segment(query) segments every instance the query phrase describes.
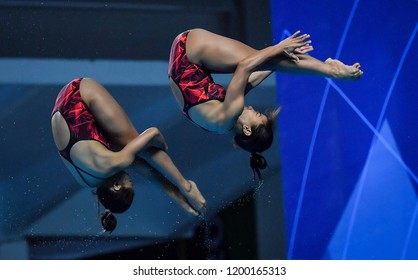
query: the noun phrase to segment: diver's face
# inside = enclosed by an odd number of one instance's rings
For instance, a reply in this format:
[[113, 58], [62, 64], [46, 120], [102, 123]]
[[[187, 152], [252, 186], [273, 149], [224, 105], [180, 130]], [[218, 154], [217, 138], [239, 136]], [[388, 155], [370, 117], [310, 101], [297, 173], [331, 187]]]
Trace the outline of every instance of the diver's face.
[[251, 106], [246, 106], [243, 111], [239, 118], [240, 122], [244, 125], [246, 125], [250, 127], [252, 127], [260, 125], [266, 125], [268, 120], [266, 115], [263, 114], [257, 111]]

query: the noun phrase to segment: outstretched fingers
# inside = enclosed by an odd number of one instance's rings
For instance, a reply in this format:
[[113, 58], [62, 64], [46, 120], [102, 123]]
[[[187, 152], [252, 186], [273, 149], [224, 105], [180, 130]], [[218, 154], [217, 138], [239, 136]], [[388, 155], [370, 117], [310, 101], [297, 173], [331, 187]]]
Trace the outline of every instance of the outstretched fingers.
[[289, 37], [292, 37], [294, 38], [297, 37], [298, 33], [299, 35], [301, 31], [299, 30], [297, 31], [293, 34]]
[[314, 49], [313, 48], [310, 44], [313, 41], [309, 40], [310, 36], [310, 35], [305, 33], [305, 34], [300, 35], [300, 31], [296, 31], [294, 34], [285, 39], [279, 43], [283, 48], [283, 53], [287, 56], [293, 61], [297, 63], [299, 62], [299, 59], [296, 54], [301, 54], [306, 53]]
[[310, 44], [306, 44], [308, 45], [305, 45], [301, 47], [295, 49], [294, 52], [296, 54], [305, 54], [313, 50], [314, 48]]
[[305, 41], [310, 38], [310, 35], [306, 33], [305, 34], [299, 35], [300, 33], [300, 31], [298, 31], [294, 33], [290, 38], [292, 38], [296, 44], [302, 44], [299, 47], [306, 45], [311, 43], [311, 41]]

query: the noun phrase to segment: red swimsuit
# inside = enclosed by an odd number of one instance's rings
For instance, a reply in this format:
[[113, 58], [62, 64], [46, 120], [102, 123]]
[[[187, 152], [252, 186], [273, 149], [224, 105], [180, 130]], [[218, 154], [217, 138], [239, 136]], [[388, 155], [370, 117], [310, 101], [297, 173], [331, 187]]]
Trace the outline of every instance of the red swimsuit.
[[63, 87], [57, 97], [55, 105], [52, 112], [52, 116], [55, 112], [59, 111], [65, 120], [70, 130], [70, 140], [67, 146], [63, 150], [59, 151], [60, 155], [72, 164], [84, 182], [88, 185], [82, 174], [83, 173], [98, 179], [105, 179], [93, 175], [76, 166], [71, 159], [70, 152], [73, 145], [79, 141], [86, 140], [97, 140], [109, 149], [109, 142], [100, 131], [97, 125], [96, 120], [82, 99], [79, 87], [82, 79], [79, 78], [72, 81]]
[[223, 102], [225, 97], [226, 91], [224, 87], [214, 82], [210, 71], [205, 67], [190, 62], [187, 57], [186, 50], [186, 42], [189, 31], [186, 31], [177, 36], [172, 45], [170, 56], [168, 74], [181, 90], [183, 96], [184, 102], [183, 114], [190, 119], [188, 112], [191, 107], [212, 100], [218, 100]]

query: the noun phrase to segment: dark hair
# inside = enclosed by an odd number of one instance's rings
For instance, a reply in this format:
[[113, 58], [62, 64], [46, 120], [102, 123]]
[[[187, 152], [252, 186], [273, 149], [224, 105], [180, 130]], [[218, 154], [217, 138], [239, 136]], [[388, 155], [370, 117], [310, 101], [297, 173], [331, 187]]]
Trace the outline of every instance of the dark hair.
[[269, 166], [268, 165], [266, 159], [261, 155], [256, 153], [252, 153], [250, 157], [250, 165], [253, 171], [254, 180], [257, 173], [259, 180], [262, 180], [260, 169], [264, 169]]
[[263, 156], [259, 154], [270, 148], [273, 142], [274, 134], [274, 124], [280, 110], [278, 107], [277, 109], [270, 111], [266, 113], [267, 119], [266, 125], [262, 124], [251, 128], [252, 132], [251, 135], [247, 136], [244, 134], [236, 134], [234, 137], [234, 143], [241, 148], [251, 153], [250, 161], [250, 165], [253, 170], [255, 177], [255, 173], [261, 178], [260, 169], [265, 169], [267, 166], [267, 162]]
[[106, 209], [106, 210], [101, 216], [101, 221], [103, 228], [107, 233], [107, 231], [111, 232], [116, 228], [117, 222], [116, 217], [112, 214], [110, 210]]
[[111, 213], [122, 213], [126, 211], [131, 206], [133, 199], [134, 195], [134, 191], [132, 183], [129, 176], [125, 171], [121, 171], [104, 181], [101, 186], [97, 188], [96, 193], [98, 200], [106, 209], [105, 213], [102, 214], [101, 219], [102, 224], [103, 228], [107, 231], [113, 231], [117, 224], [115, 216]]

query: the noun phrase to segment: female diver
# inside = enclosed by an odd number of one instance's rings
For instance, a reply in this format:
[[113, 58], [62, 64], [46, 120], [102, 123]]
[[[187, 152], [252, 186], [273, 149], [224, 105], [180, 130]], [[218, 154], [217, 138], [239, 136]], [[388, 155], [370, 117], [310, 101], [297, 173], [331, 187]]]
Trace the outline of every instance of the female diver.
[[121, 107], [105, 88], [96, 81], [90, 78], [78, 78], [65, 85], [58, 95], [53, 109], [51, 122], [53, 138], [62, 160], [79, 184], [94, 190], [100, 202], [106, 209], [105, 213], [101, 216], [102, 224], [106, 231], [112, 231], [116, 226], [116, 219], [112, 213], [122, 213], [130, 207], [134, 194], [133, 185], [129, 175], [123, 170], [141, 158], [148, 163], [153, 172], [144, 172], [140, 173], [155, 176], [156, 170], [166, 178], [160, 178], [167, 193], [187, 211], [196, 216], [205, 211], [206, 203], [204, 198], [193, 181], [185, 179], [176, 167], [167, 153], [167, 145], [160, 131], [154, 127], [149, 128], [139, 134]]
[[[259, 154], [271, 146], [273, 139], [273, 123], [280, 110], [276, 109], [264, 114], [260, 113], [250, 106], [245, 106], [244, 99], [246, 94], [252, 89], [258, 85], [274, 71], [303, 74], [310, 74], [339, 79], [356, 80], [360, 78], [363, 73], [360, 69], [360, 64], [346, 65], [340, 61], [330, 58], [323, 62], [307, 54], [312, 48], [309, 34], [300, 35], [299, 31], [275, 45], [267, 47], [261, 50], [256, 50], [236, 40], [219, 35], [203, 29], [192, 29], [179, 34], [173, 42], [170, 54], [168, 74], [170, 86], [179, 106], [186, 117], [202, 128], [210, 132], [234, 134], [234, 143], [238, 146], [251, 153], [250, 164], [253, 170], [260, 178], [260, 170], [267, 166], [266, 160]], [[215, 83], [211, 75], [213, 73], [233, 73], [230, 83], [226, 89], [220, 85]]]

